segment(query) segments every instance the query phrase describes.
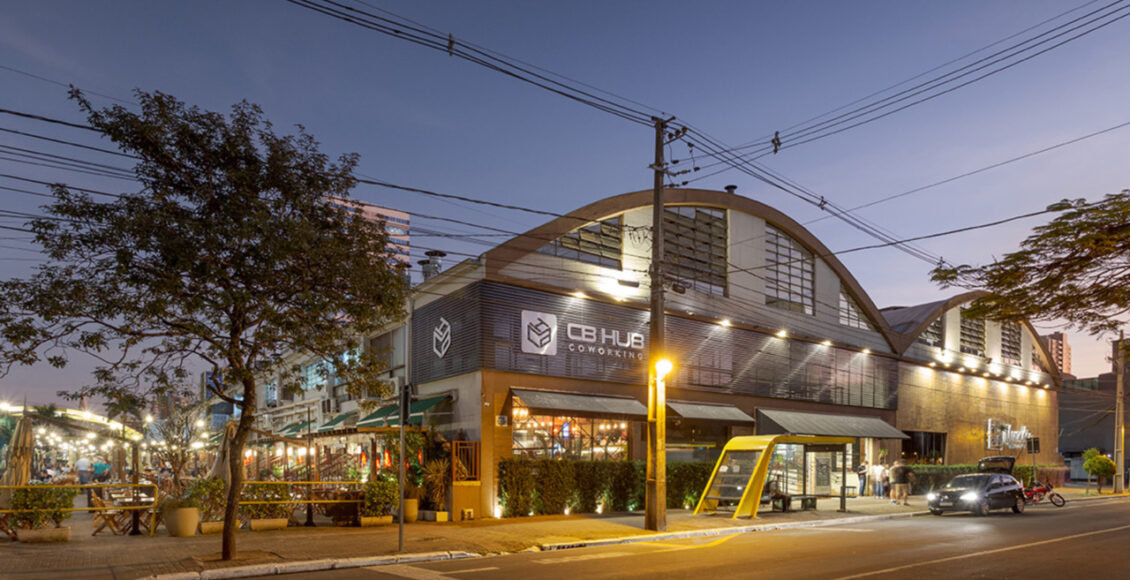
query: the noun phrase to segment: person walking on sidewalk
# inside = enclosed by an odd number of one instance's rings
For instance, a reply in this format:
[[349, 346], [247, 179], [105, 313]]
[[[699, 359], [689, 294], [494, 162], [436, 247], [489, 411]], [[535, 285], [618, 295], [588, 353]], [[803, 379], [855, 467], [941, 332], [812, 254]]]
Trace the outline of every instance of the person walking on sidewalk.
[[872, 493], [873, 497], [881, 498], [885, 496], [884, 484], [883, 483], [888, 475], [887, 467], [880, 463], [875, 463], [871, 468], [870, 476], [872, 488]]
[[891, 470], [890, 475], [893, 486], [891, 503], [896, 504], [908, 505], [909, 485], [915, 477], [915, 475], [912, 469], [900, 460], [895, 462]]
[[862, 497], [866, 495], [867, 489], [867, 479], [869, 468], [868, 461], [863, 460], [856, 469], [858, 480], [857, 496]]

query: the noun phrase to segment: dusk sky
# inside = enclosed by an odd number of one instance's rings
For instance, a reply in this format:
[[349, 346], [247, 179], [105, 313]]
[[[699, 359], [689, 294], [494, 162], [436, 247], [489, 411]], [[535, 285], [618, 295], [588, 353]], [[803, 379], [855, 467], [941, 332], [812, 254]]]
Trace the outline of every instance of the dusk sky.
[[[672, 116], [731, 146], [767, 142], [776, 130], [785, 136], [784, 149], [757, 162], [837, 205], [849, 209], [1106, 130], [1110, 131], [1035, 156], [859, 210], [856, 214], [904, 239], [1039, 211], [1062, 198], [1097, 198], [1130, 187], [1126, 173], [1130, 134], [1130, 121], [1130, 19], [1120, 20], [986, 78], [869, 123], [790, 148], [789, 128], [859, 99], [874, 100], [940, 75], [1108, 5], [1109, 1], [791, 2], [354, 2], [339, 0], [360, 10], [382, 10], [609, 93], [645, 111]], [[562, 213], [611, 195], [650, 188], [653, 131], [439, 51], [362, 28], [281, 0], [165, 2], [139, 1], [90, 2], [43, 0], [0, 7], [0, 109], [80, 123], [84, 120], [64, 85], [84, 88], [98, 107], [132, 102], [132, 90], [163, 91], [202, 108], [226, 112], [241, 99], [258, 104], [280, 132], [303, 125], [330, 155], [360, 153], [359, 175], [406, 186]], [[420, 215], [453, 218], [521, 232], [550, 218], [362, 185], [353, 194], [362, 200], [412, 213], [414, 260], [430, 247], [450, 251], [445, 267], [506, 239], [488, 234], [477, 243], [434, 235], [477, 231]], [[929, 281], [930, 264], [890, 247], [840, 256], [879, 307], [924, 303], [956, 294]], [[878, 242], [828, 215], [824, 211], [737, 171], [714, 165], [690, 185], [715, 190], [734, 183], [738, 193], [776, 207], [808, 227], [834, 251]], [[132, 182], [36, 165], [16, 147], [126, 168], [128, 159], [0, 131], [0, 174], [113, 191], [136, 191]], [[1014, 250], [1032, 228], [1054, 217], [1044, 215], [915, 244], [951, 263], [983, 264]], [[92, 363], [77, 353], [67, 369], [20, 367], [0, 380], [0, 400], [51, 401], [57, 390], [75, 389], [87, 382]], [[25, 233], [0, 232], [0, 279], [27, 275], [40, 259]], [[104, 147], [113, 145], [89, 132], [11, 115], [0, 115], [0, 128]], [[1088, 377], [1108, 370], [1106, 342], [1073, 332], [1074, 374]], [[0, 176], [6, 211], [35, 213], [46, 199], [14, 189], [43, 193], [47, 189], [32, 182]], [[5, 212], [0, 226], [19, 227], [27, 218]], [[673, 157], [690, 161], [686, 146], [675, 145]], [[924, 73], [919, 79], [873, 97], [878, 92]], [[1036, 323], [1042, 334], [1059, 329], [1052, 323]]]

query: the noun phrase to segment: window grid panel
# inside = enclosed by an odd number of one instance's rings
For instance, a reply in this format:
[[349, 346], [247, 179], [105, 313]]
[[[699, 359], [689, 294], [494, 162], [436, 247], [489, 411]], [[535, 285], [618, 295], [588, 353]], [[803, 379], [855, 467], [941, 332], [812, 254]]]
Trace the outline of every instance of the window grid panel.
[[812, 254], [775, 227], [766, 225], [766, 262], [767, 267], [766, 286], [766, 304], [775, 307], [800, 312], [810, 315], [814, 314], [814, 262]]

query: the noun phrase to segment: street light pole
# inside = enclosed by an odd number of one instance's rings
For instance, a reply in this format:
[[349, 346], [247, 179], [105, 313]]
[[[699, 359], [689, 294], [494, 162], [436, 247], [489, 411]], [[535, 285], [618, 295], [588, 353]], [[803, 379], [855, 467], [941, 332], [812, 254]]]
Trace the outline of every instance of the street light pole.
[[648, 386], [648, 434], [645, 506], [645, 530], [663, 531], [667, 528], [666, 501], [665, 428], [666, 424], [665, 399], [663, 379], [657, 372], [657, 365], [664, 355], [664, 296], [663, 292], [664, 232], [664, 180], [666, 176], [663, 148], [667, 124], [671, 119], [653, 118], [655, 125], [655, 158], [653, 166], [653, 203], [652, 244], [650, 274], [650, 308]]
[[1124, 332], [1120, 331], [1116, 356], [1116, 383], [1115, 416], [1114, 452], [1116, 467], [1116, 475], [1114, 481], [1114, 493], [1119, 494], [1123, 493], [1125, 473], [1125, 451], [1124, 447], [1125, 437], [1124, 415], [1125, 391], [1124, 384], [1125, 376], [1126, 350], [1124, 342]]

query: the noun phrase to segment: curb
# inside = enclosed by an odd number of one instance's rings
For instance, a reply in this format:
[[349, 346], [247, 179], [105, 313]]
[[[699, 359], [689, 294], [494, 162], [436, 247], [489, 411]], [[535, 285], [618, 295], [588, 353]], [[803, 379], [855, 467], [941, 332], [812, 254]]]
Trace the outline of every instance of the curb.
[[612, 538], [548, 544], [538, 544], [539, 548], [544, 551], [551, 551], [656, 541], [727, 535], [745, 533], [801, 528], [821, 527], [864, 522], [907, 518], [928, 515], [928, 511], [848, 517], [844, 518], [773, 524], [765, 524], [720, 528], [714, 528]]
[[479, 556], [465, 551], [442, 551], [400, 555], [313, 560], [251, 565], [154, 575], [143, 577], [147, 580], [220, 580], [329, 570], [391, 565], [397, 564], [475, 558]]

